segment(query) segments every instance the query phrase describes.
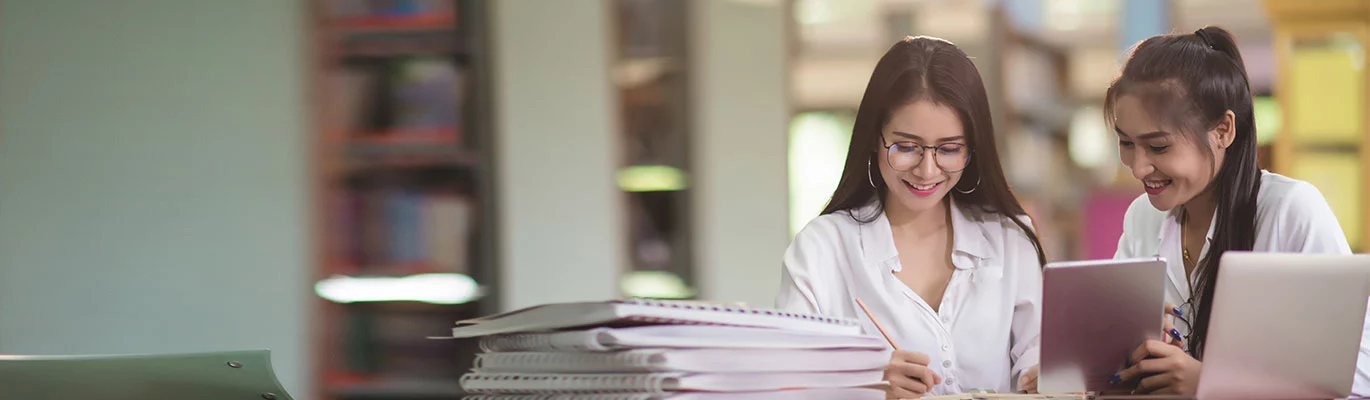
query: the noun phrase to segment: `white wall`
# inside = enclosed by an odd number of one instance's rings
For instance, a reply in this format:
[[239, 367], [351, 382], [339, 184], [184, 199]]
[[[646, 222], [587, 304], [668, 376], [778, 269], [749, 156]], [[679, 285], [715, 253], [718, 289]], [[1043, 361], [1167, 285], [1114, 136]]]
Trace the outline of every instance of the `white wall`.
[[624, 234], [622, 197], [614, 181], [614, 172], [619, 164], [615, 99], [609, 78], [611, 20], [607, 1], [500, 0], [491, 2], [495, 59], [496, 159], [499, 196], [500, 259], [502, 264], [501, 307], [511, 309], [551, 302], [610, 299], [619, 296], [618, 280], [625, 267], [627, 241]]
[[696, 219], [694, 237], [702, 296], [707, 299], [745, 302], [754, 306], [772, 307], [779, 282], [782, 255], [789, 241], [788, 219], [787, 162], [789, 106], [787, 100], [787, 40], [785, 32], [788, 10], [778, 1], [699, 0], [689, 2], [692, 21], [691, 29], [694, 130], [691, 167]]
[[309, 298], [304, 127], [302, 11], [300, 2], [275, 0], [196, 1], [163, 0], [115, 1], [44, 0], [0, 2], [0, 353], [61, 354], [170, 352], [265, 348], [273, 351], [275, 370], [295, 398], [310, 399], [306, 329]]

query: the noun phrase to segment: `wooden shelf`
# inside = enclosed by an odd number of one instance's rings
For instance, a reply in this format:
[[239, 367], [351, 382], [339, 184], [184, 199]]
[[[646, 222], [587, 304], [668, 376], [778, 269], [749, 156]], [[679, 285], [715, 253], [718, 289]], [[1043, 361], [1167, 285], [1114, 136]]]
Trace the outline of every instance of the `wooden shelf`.
[[444, 157], [456, 160], [464, 160], [472, 163], [480, 161], [477, 152], [454, 144], [421, 143], [361, 143], [349, 145], [346, 150], [347, 158], [372, 158], [418, 156], [439, 157]]
[[361, 21], [338, 23], [329, 27], [329, 32], [335, 37], [336, 47], [332, 50], [342, 58], [377, 58], [403, 56], [436, 55], [453, 55], [468, 56], [472, 48], [469, 38], [465, 36], [452, 19], [398, 19], [390, 20], [380, 19], [375, 21]]
[[356, 60], [382, 59], [386, 58], [403, 57], [436, 56], [467, 57], [468, 53], [458, 44], [456, 48], [443, 44], [435, 45], [420, 45], [401, 47], [388, 46], [339, 48], [338, 52], [340, 56], [349, 61]]
[[[382, 302], [334, 303], [342, 306], [365, 310], [375, 310], [389, 312], [418, 313], [462, 313], [470, 311], [475, 307], [474, 302], [459, 304], [438, 304], [413, 301], [386, 301]], [[479, 301], [479, 297], [474, 301]]]
[[1273, 45], [1278, 71], [1274, 94], [1280, 101], [1282, 127], [1270, 147], [1273, 164], [1272, 172], [1308, 182], [1321, 190], [1342, 228], [1352, 252], [1370, 251], [1370, 214], [1364, 207], [1370, 200], [1370, 115], [1363, 112], [1363, 107], [1342, 106], [1354, 103], [1363, 103], [1370, 93], [1364, 82], [1370, 79], [1370, 72], [1359, 66], [1363, 57], [1363, 47], [1370, 42], [1370, 3], [1358, 0], [1295, 1], [1291, 0], [1264, 0], [1264, 6], [1273, 24]]
[[469, 41], [450, 32], [443, 35], [427, 33], [415, 35], [411, 34], [376, 35], [359, 38], [351, 38], [345, 41], [340, 41], [334, 51], [341, 57], [348, 59], [357, 59], [380, 58], [407, 56], [443, 56], [470, 57], [471, 47]]
[[436, 26], [414, 25], [397, 25], [395, 26], [355, 26], [335, 27], [332, 32], [343, 37], [347, 37], [392, 36], [407, 36], [411, 37], [417, 35], [447, 35], [454, 36], [460, 34], [455, 26]]
[[328, 29], [334, 33], [351, 34], [383, 34], [425, 32], [442, 32], [453, 33], [458, 29], [455, 17], [448, 16], [442, 17], [403, 17], [389, 18], [385, 17], [363, 18], [354, 18], [338, 20], [328, 25]]
[[485, 159], [479, 152], [457, 146], [436, 146], [420, 144], [362, 144], [350, 146], [347, 150], [347, 159], [344, 164], [344, 173], [351, 175], [378, 172], [428, 171], [439, 170], [467, 170], [484, 165]]

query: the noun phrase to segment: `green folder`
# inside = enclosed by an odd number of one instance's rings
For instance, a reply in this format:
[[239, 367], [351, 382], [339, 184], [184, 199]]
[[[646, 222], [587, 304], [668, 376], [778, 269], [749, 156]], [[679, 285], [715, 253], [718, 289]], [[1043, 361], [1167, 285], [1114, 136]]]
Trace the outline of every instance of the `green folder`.
[[56, 356], [0, 355], [0, 397], [20, 399], [154, 400], [192, 399], [207, 400], [288, 400], [292, 399], [279, 383], [273, 370], [269, 350], [194, 353]]

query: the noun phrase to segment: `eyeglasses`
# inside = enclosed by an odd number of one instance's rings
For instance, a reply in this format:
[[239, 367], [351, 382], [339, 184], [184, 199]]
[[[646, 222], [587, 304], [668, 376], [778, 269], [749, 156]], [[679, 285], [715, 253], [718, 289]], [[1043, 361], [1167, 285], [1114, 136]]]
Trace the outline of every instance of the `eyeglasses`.
[[934, 164], [944, 171], [950, 173], [962, 171], [967, 167], [971, 151], [964, 143], [946, 143], [935, 146], [925, 146], [912, 141], [904, 141], [889, 143], [885, 137], [881, 134], [882, 147], [886, 148], [890, 167], [899, 172], [906, 172], [915, 168], [922, 163], [926, 150], [934, 150]]

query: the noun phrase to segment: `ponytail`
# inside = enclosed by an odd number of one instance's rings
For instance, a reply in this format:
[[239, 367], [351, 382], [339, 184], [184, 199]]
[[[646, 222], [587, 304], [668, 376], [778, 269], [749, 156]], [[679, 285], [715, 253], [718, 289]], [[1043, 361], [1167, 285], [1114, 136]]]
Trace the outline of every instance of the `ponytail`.
[[1254, 244], [1257, 204], [1260, 182], [1255, 126], [1248, 75], [1233, 36], [1219, 27], [1205, 27], [1196, 31], [1196, 36], [1210, 44], [1211, 49], [1219, 53], [1230, 63], [1229, 74], [1241, 76], [1241, 85], [1231, 85], [1214, 89], [1227, 89], [1223, 96], [1232, 99], [1243, 99], [1228, 104], [1235, 116], [1235, 135], [1212, 186], [1217, 204], [1215, 215], [1215, 234], [1208, 253], [1200, 262], [1195, 288], [1191, 289], [1191, 297], [1195, 297], [1197, 307], [1191, 332], [1190, 351], [1197, 358], [1202, 359], [1208, 331], [1214, 293], [1222, 254], [1228, 250], [1241, 251], [1251, 250]]

